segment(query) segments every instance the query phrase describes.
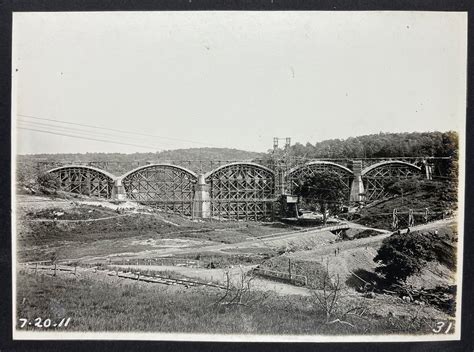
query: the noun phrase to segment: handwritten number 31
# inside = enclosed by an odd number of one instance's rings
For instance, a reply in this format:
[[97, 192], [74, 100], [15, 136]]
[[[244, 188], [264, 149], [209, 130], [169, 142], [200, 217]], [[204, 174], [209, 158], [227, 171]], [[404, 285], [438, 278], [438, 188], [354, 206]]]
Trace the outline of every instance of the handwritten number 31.
[[[446, 324], [446, 322], [443, 322], [441, 321], [436, 323], [436, 329], [435, 327], [432, 331], [435, 333], [441, 333], [443, 329]], [[446, 334], [448, 334], [452, 327], [452, 322], [449, 322], [449, 323], [445, 331], [443, 332]]]

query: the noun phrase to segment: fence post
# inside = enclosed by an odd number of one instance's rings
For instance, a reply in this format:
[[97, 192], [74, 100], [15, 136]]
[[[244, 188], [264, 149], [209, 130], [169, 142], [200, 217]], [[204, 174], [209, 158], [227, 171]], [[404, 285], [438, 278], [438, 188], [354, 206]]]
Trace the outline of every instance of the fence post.
[[408, 221], [408, 225], [409, 227], [413, 227], [415, 225], [413, 209], [409, 209]]
[[54, 267], [54, 276], [56, 276], [57, 270], [57, 265], [55, 262]]
[[137, 276], [137, 281], [140, 281], [140, 272], [137, 272], [138, 278]]
[[38, 267], [38, 263], [35, 263], [35, 275], [37, 275]]
[[74, 268], [74, 275], [77, 276], [77, 265], [75, 265]]
[[399, 220], [398, 217], [398, 211], [395, 207], [393, 210], [392, 221], [392, 227], [395, 231], [398, 227]]
[[291, 260], [292, 259], [288, 258], [288, 266], [289, 276], [290, 282], [292, 277], [291, 268]]

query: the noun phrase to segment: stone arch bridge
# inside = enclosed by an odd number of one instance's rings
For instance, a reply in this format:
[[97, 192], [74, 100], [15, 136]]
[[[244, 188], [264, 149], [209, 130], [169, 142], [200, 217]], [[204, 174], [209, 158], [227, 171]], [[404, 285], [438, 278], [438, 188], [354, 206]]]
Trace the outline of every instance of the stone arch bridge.
[[281, 195], [291, 195], [298, 180], [305, 176], [326, 172], [332, 172], [340, 176], [343, 181], [348, 203], [373, 201], [382, 198], [386, 195], [385, 186], [390, 181], [402, 179], [427, 178], [431, 179], [431, 166], [425, 159], [415, 158], [411, 160], [402, 159], [358, 160], [337, 161], [325, 160], [312, 160], [285, 170], [275, 170], [255, 162], [233, 162], [222, 165], [206, 173], [198, 174], [184, 167], [169, 163], [152, 163], [138, 167], [119, 176], [89, 165], [65, 165], [46, 171], [59, 180], [60, 190], [109, 200], [131, 200], [146, 204], [163, 210], [201, 218], [215, 218], [265, 221], [274, 220]]

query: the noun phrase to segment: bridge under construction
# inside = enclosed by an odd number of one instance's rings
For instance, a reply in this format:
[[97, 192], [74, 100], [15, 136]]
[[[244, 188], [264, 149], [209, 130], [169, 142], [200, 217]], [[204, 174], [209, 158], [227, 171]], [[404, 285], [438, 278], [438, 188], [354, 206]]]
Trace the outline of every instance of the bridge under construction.
[[409, 179], [431, 179], [433, 175], [433, 167], [437, 158], [418, 157], [408, 158], [335, 160], [323, 159], [307, 160], [290, 166], [286, 163], [267, 163], [267, 165], [253, 161], [241, 161], [224, 163], [215, 161], [213, 165], [220, 165], [204, 173], [201, 168], [196, 172], [185, 166], [186, 161], [156, 162], [147, 162], [120, 175], [116, 175], [107, 170], [109, 164], [103, 163], [104, 168], [97, 167], [97, 162], [67, 164], [45, 170], [59, 180], [59, 190], [109, 200], [125, 201], [129, 200], [147, 204], [167, 212], [172, 212], [199, 218], [219, 218], [239, 220], [270, 221], [277, 217], [277, 212], [282, 201], [293, 198], [293, 191], [301, 178], [329, 172], [337, 174], [343, 182], [348, 204], [369, 202], [386, 197], [386, 184], [394, 180]]

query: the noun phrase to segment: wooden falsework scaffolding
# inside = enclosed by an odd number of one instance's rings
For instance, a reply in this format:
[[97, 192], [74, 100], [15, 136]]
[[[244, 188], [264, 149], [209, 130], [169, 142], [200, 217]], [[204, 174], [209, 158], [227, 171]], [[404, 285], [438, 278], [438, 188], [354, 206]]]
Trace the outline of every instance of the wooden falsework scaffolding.
[[127, 198], [138, 202], [147, 204], [166, 212], [172, 212], [191, 216], [194, 191], [194, 185], [197, 180], [196, 176], [182, 168], [171, 165], [153, 165], [144, 167], [129, 174], [122, 179], [122, 183]]
[[104, 173], [87, 167], [75, 166], [65, 167], [56, 169], [50, 172], [50, 174], [56, 177], [59, 181], [59, 189], [66, 192], [79, 194], [106, 199], [110, 199], [112, 195], [114, 183], [113, 179]]
[[207, 177], [206, 183], [210, 185], [211, 211], [211, 216], [216, 217], [237, 220], [270, 221], [274, 218], [275, 186], [275, 176], [272, 171], [264, 167], [247, 163], [236, 163], [218, 169]]
[[[235, 162], [221, 166], [208, 173], [205, 181], [209, 187], [210, 199], [203, 201], [210, 203], [210, 216], [216, 218], [267, 221], [274, 219], [279, 206], [280, 195], [291, 195], [299, 180], [306, 176], [328, 171], [338, 174], [343, 181], [345, 192], [349, 196], [354, 173], [344, 165], [343, 161], [316, 160], [288, 169], [292, 163], [289, 154], [289, 148], [283, 151], [275, 150], [274, 157], [269, 168], [252, 162]], [[118, 178], [105, 171], [86, 165], [64, 166], [48, 171], [59, 180], [60, 187], [63, 191], [112, 200], [114, 196], [114, 179], [122, 180], [116, 187], [123, 186], [124, 198], [151, 205], [164, 211], [189, 215], [193, 215], [193, 205], [196, 201], [194, 192], [197, 181], [197, 175], [183, 167], [170, 164], [151, 164], [142, 166]], [[386, 196], [386, 185], [395, 180], [420, 178], [425, 174], [423, 168], [416, 164], [411, 164], [404, 160], [388, 160], [372, 164], [362, 172], [362, 181], [364, 185], [366, 201], [372, 201]], [[220, 165], [217, 161], [214, 165]]]
[[392, 163], [387, 162], [371, 170], [362, 176], [363, 184], [364, 182], [365, 198], [366, 201], [371, 201], [384, 198], [389, 195], [386, 190], [386, 185], [395, 181], [407, 179], [422, 178], [423, 174], [421, 170], [412, 164]]

